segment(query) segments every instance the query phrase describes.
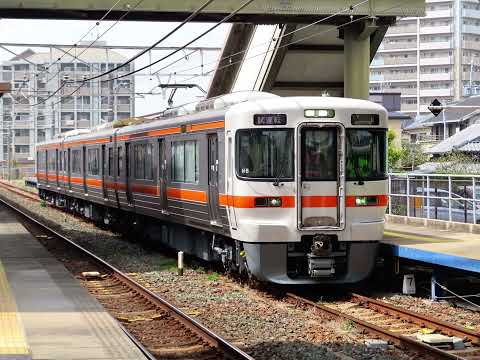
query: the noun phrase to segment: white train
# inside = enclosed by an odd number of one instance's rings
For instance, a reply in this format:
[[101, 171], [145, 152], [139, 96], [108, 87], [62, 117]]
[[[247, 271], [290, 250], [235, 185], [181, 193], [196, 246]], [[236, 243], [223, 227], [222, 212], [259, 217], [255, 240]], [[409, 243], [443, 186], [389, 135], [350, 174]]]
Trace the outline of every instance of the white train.
[[379, 240], [383, 235], [385, 209], [387, 204], [386, 149], [387, 114], [384, 108], [370, 101], [329, 97], [280, 97], [267, 93], [244, 92], [231, 94], [170, 110], [160, 119], [142, 124], [94, 131], [68, 136], [37, 145], [37, 173], [40, 195], [55, 204], [118, 229], [126, 228], [157, 242], [198, 256], [208, 261], [222, 261], [227, 269], [246, 273], [260, 280], [281, 284], [353, 283], [366, 278], [373, 269]]

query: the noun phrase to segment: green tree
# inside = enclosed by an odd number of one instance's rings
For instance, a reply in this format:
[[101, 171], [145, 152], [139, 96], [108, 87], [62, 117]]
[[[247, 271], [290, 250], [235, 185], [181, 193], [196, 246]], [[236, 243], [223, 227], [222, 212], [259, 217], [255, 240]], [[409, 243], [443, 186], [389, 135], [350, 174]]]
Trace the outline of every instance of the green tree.
[[389, 171], [397, 168], [397, 166], [402, 154], [402, 149], [396, 146], [395, 145], [394, 141], [396, 137], [396, 136], [395, 132], [391, 129], [389, 129], [387, 133], [388, 155], [388, 167]]
[[431, 155], [425, 153], [423, 148], [420, 144], [410, 143], [407, 142], [402, 144], [401, 156], [400, 161], [401, 167], [404, 169], [414, 170], [415, 167], [428, 161]]

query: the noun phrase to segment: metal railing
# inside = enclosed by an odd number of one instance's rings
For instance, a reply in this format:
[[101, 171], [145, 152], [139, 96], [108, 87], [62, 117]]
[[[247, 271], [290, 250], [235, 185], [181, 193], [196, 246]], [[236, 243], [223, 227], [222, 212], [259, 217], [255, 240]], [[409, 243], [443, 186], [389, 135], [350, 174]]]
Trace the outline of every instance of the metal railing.
[[475, 224], [480, 223], [480, 175], [433, 174], [399, 173], [390, 173], [388, 177], [389, 193], [389, 199], [388, 210], [389, 214], [411, 217], [442, 220], [453, 222], [471, 223]]

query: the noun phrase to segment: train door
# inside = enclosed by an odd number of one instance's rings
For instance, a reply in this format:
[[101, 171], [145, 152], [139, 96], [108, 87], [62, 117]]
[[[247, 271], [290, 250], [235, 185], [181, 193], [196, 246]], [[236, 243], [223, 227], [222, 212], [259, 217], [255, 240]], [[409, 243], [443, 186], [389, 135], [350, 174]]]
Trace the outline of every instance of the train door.
[[59, 149], [56, 149], [55, 152], [55, 180], [57, 188], [61, 187], [60, 186], [60, 182], [59, 178], [60, 174], [60, 156]]
[[337, 124], [311, 123], [299, 127], [299, 155], [298, 164], [300, 164], [299, 189], [299, 229], [343, 229], [345, 224], [345, 186], [344, 163], [344, 127]]
[[87, 182], [87, 153], [86, 148], [84, 145], [82, 148], [82, 173], [83, 183], [84, 193], [86, 194], [88, 193]]
[[159, 181], [158, 182], [160, 198], [160, 208], [162, 213], [166, 214], [168, 209], [167, 210], [168, 205], [167, 194], [167, 160], [165, 144], [165, 139], [159, 139], [159, 167], [158, 165], [159, 172], [158, 177]]
[[106, 180], [107, 172], [108, 168], [108, 164], [106, 156], [106, 145], [102, 145], [101, 147], [100, 164], [99, 169], [101, 172], [101, 180], [103, 197], [105, 200], [108, 199], [107, 187]]
[[72, 189], [71, 184], [71, 150], [72, 149], [68, 148], [67, 153], [67, 170], [68, 184], [68, 188], [71, 192]]
[[219, 206], [218, 175], [218, 162], [219, 164], [218, 155], [218, 141], [217, 134], [208, 134], [208, 163], [209, 167], [208, 176], [208, 203], [209, 207], [210, 221], [212, 225], [221, 226], [221, 221], [219, 215]]
[[125, 143], [125, 171], [126, 191], [126, 195], [129, 205], [132, 205], [132, 196], [131, 185], [132, 179], [130, 178], [131, 174], [130, 163], [130, 155], [131, 157], [130, 151], [131, 147], [129, 143]]

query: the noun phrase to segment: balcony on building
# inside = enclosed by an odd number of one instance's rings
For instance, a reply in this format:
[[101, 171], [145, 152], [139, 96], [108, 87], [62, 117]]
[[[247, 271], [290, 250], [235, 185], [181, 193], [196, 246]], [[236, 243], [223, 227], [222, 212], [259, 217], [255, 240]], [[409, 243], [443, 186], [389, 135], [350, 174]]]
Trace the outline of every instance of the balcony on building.
[[451, 56], [444, 56], [440, 57], [424, 57], [420, 58], [420, 65], [436, 65], [453, 64], [453, 57]]
[[449, 18], [453, 16], [453, 9], [443, 9], [439, 10], [428, 10], [426, 13], [427, 17], [430, 18]]
[[462, 11], [462, 17], [465, 17], [477, 19], [480, 18], [480, 10], [474, 9], [467, 9], [463, 8]]
[[427, 97], [448, 96], [453, 96], [453, 89], [449, 88], [439, 88], [435, 89], [427, 88], [425, 89], [421, 89], [419, 94], [423, 97]]
[[388, 42], [382, 42], [381, 46], [377, 49], [381, 52], [383, 51], [394, 50], [411, 49], [413, 50], [417, 48], [416, 38], [415, 41]]
[[371, 73], [369, 78], [370, 82], [375, 81], [383, 81], [384, 79], [384, 78], [383, 74], [381, 74]]
[[410, 112], [417, 111], [417, 109], [418, 105], [415, 103], [402, 103], [401, 106], [401, 111], [408, 111]]
[[453, 33], [453, 26], [451, 25], [444, 25], [442, 26], [421, 26], [420, 29], [420, 33], [421, 35], [430, 34]]
[[423, 81], [430, 81], [449, 80], [453, 80], [453, 74], [450, 72], [447, 73], [443, 72], [439, 72], [435, 73], [421, 73], [420, 76], [420, 80]]
[[377, 57], [379, 58], [375, 58], [372, 60], [370, 65], [373, 66], [381, 66], [385, 64], [384, 62], [384, 58], [382, 57]]
[[400, 24], [402, 25], [393, 26], [389, 27], [388, 32], [387, 30], [386, 36], [391, 35], [397, 34], [416, 33], [417, 31], [417, 25], [415, 24]]
[[416, 87], [412, 87], [408, 88], [397, 88], [393, 90], [400, 92], [402, 97], [407, 96], [412, 96], [417, 95], [417, 88]]
[[462, 25], [462, 32], [465, 33], [476, 34], [480, 34], [480, 26], [476, 25]]
[[384, 56], [384, 61], [385, 65], [416, 65], [417, 63], [417, 58], [416, 56], [398, 57]]
[[445, 49], [452, 49], [453, 47], [453, 41], [433, 41], [431, 42], [421, 42], [420, 46], [420, 50], [426, 50]]

